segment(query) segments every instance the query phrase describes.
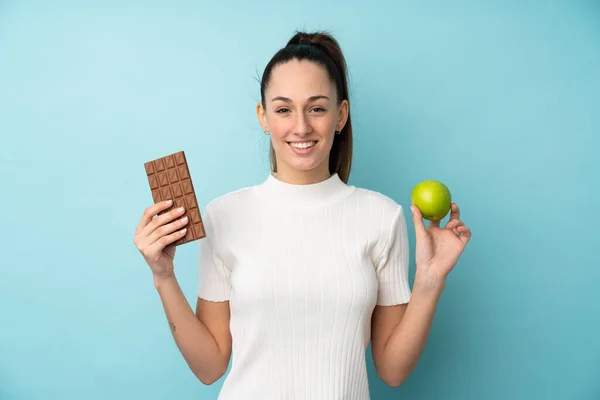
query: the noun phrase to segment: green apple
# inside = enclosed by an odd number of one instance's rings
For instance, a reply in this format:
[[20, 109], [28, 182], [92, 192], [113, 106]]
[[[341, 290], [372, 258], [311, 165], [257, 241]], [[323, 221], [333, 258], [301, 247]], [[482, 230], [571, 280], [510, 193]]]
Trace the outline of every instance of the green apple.
[[452, 202], [451, 194], [447, 186], [440, 182], [435, 180], [426, 180], [417, 184], [413, 189], [411, 195], [412, 204], [416, 206], [421, 211], [423, 218], [424, 218], [430, 221], [438, 221], [444, 218], [450, 210]]

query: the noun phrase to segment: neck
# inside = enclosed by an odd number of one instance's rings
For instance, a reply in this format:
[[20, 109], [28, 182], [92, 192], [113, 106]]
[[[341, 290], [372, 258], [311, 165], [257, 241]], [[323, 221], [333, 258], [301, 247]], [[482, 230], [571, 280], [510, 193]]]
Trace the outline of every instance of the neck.
[[282, 165], [277, 165], [277, 172], [272, 174], [280, 181], [286, 183], [297, 185], [305, 185], [318, 183], [329, 179], [332, 175], [329, 171], [328, 163], [322, 163], [326, 165], [309, 170], [294, 170]]
[[325, 179], [321, 179], [313, 183], [292, 183], [282, 180], [278, 174], [270, 173], [267, 179], [261, 185], [257, 185], [254, 189], [256, 194], [261, 196], [263, 202], [271, 207], [290, 209], [312, 209], [326, 206], [334, 203], [350, 195], [354, 192], [355, 188], [346, 184], [334, 173]]

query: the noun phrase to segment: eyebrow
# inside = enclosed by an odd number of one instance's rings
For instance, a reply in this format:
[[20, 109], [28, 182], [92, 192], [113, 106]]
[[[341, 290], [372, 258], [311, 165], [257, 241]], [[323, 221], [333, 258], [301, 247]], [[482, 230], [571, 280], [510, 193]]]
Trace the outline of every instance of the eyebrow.
[[[279, 100], [288, 103], [292, 103], [292, 100], [289, 98], [281, 96], [276, 96], [271, 100], [272, 102], [275, 101]], [[329, 100], [329, 97], [322, 95], [315, 95], [317, 96], [312, 96], [308, 99], [310, 102], [315, 101], [320, 99], [324, 99]]]

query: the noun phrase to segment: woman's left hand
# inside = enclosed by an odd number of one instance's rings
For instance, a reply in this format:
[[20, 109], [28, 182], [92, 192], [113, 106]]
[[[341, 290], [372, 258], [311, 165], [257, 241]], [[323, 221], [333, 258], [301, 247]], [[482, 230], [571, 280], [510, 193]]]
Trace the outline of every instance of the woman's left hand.
[[450, 219], [444, 227], [440, 227], [439, 221], [435, 222], [430, 222], [428, 228], [425, 227], [420, 210], [415, 206], [411, 204], [416, 237], [416, 254], [417, 274], [432, 279], [443, 281], [453, 269], [471, 237], [471, 231], [460, 219], [460, 211], [458, 206], [452, 202], [451, 209]]

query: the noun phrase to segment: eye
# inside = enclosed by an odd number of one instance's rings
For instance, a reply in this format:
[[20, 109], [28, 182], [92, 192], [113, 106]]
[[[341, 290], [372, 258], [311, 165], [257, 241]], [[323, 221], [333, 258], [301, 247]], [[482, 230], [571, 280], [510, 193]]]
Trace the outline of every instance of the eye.
[[326, 110], [324, 108], [320, 107], [316, 107], [314, 108], [310, 111], [319, 112], [325, 112]]
[[289, 111], [289, 109], [285, 108], [281, 108], [275, 111], [276, 113], [281, 114], [285, 113]]

